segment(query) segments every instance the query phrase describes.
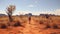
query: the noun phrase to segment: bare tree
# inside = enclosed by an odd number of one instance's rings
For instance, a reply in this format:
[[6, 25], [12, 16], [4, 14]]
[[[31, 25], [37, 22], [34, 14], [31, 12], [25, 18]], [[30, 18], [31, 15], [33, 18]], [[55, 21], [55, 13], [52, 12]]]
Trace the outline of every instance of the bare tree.
[[9, 5], [7, 8], [7, 12], [10, 22], [14, 19], [12, 19], [12, 14], [16, 7], [15, 5]]

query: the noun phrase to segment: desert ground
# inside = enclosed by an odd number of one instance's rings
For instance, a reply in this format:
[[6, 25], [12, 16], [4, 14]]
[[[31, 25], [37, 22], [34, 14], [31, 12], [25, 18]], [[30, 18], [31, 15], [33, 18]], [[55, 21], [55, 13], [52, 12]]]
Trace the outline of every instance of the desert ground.
[[13, 21], [11, 22], [9, 22], [9, 18], [6, 16], [2, 16], [4, 17], [0, 17], [0, 34], [60, 34], [60, 16], [51, 16], [47, 17], [43, 16], [30, 16], [32, 17], [24, 16], [15, 16], [11, 17], [13, 18]]

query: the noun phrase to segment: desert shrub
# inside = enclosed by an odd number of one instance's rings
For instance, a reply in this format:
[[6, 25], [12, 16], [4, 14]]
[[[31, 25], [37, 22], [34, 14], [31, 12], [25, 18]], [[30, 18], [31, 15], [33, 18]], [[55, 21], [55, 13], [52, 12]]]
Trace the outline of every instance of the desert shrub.
[[1, 29], [4, 29], [8, 27], [4, 24], [2, 24], [1, 27]]
[[14, 24], [15, 27], [20, 26], [22, 26], [20, 22], [19, 21]]
[[53, 29], [58, 29], [58, 26], [55, 24], [53, 24], [52, 28], [53, 26]]
[[50, 28], [52, 27], [48, 24], [46, 24], [46, 28]]
[[49, 18], [49, 15], [45, 15], [46, 18]]
[[44, 24], [44, 22], [42, 21], [40, 21], [39, 24]]

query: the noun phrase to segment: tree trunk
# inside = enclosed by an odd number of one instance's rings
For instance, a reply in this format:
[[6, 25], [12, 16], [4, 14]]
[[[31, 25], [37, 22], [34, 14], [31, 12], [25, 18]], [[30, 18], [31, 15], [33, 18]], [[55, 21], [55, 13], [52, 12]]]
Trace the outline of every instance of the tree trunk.
[[12, 14], [8, 13], [9, 21], [12, 22], [13, 21], [12, 16]]

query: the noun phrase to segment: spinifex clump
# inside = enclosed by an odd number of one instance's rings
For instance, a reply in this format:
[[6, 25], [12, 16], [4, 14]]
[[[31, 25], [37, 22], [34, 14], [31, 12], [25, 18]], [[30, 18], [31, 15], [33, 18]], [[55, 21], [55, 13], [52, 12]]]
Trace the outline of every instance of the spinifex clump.
[[12, 16], [12, 14], [16, 7], [14, 6], [16, 5], [9, 5], [7, 8], [7, 12], [10, 22], [12, 22], [13, 21]]
[[4, 24], [2, 24], [0, 28], [4, 29], [8, 27]]

